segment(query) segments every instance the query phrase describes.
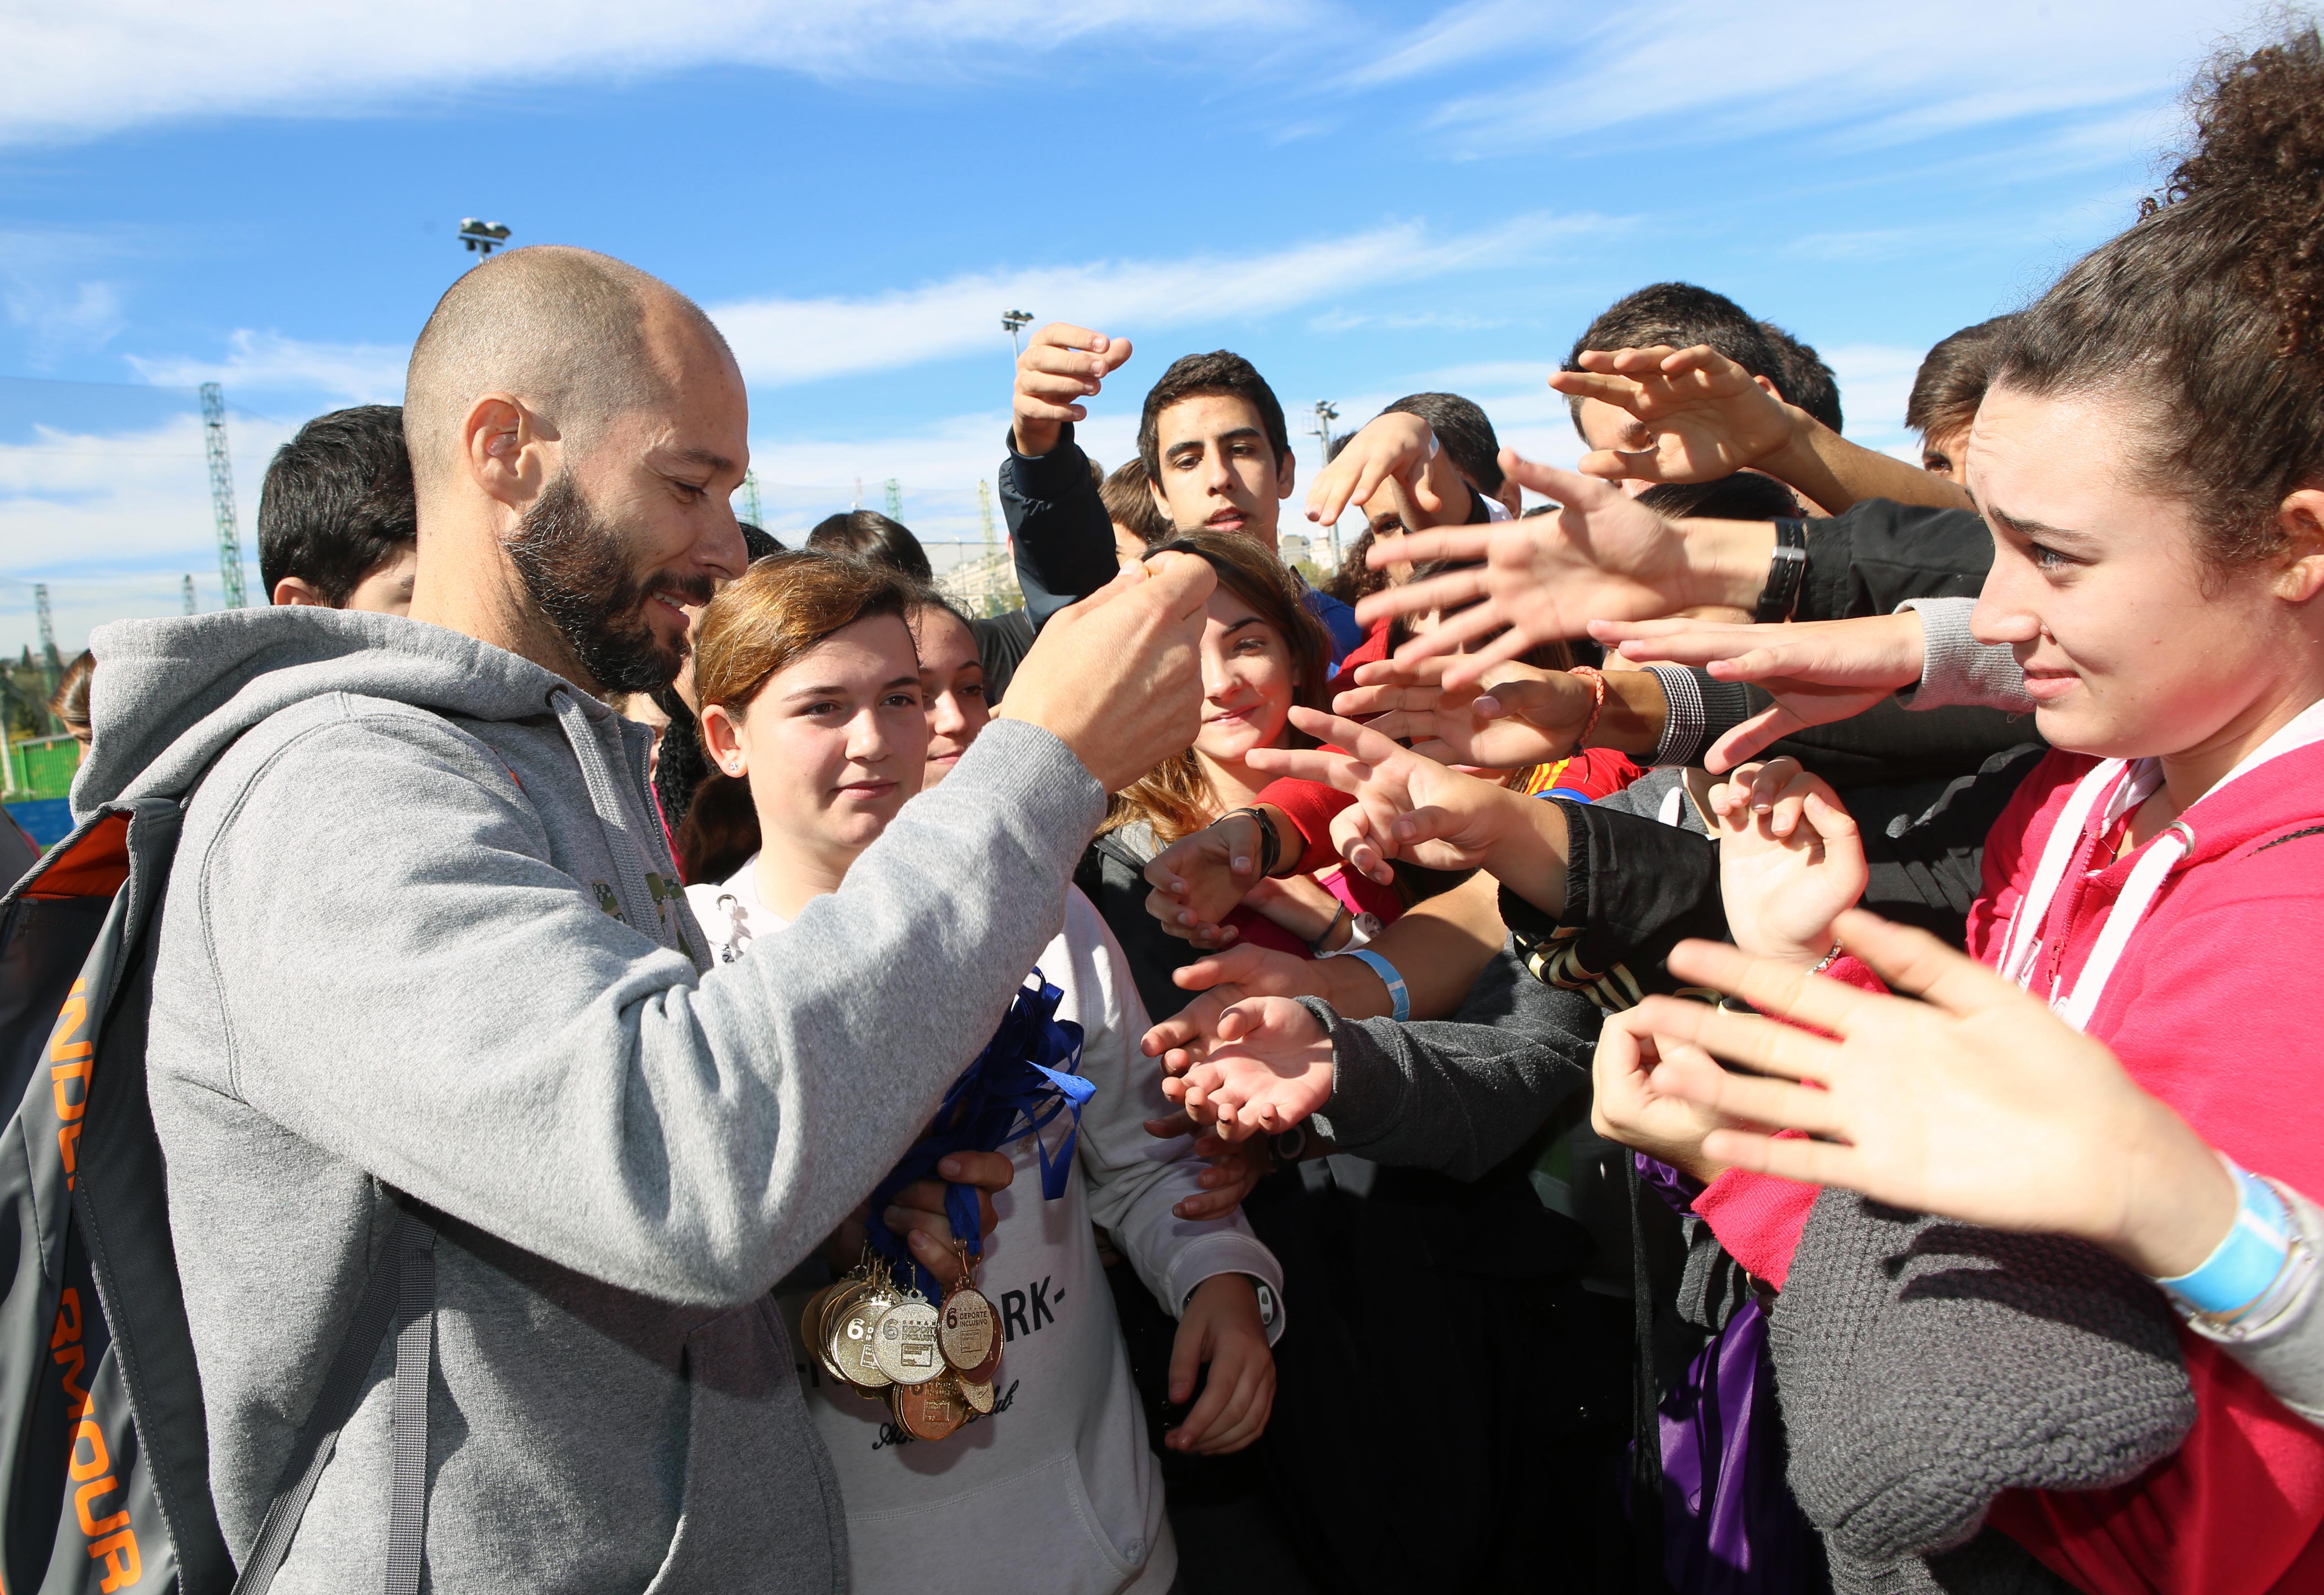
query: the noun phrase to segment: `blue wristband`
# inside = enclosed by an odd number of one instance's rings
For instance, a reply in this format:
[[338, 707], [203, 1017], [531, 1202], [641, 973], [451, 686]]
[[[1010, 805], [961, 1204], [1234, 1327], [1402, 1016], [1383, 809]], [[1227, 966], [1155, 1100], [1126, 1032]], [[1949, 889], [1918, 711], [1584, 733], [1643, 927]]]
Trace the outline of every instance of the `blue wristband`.
[[1399, 971], [1381, 955], [1369, 949], [1359, 948], [1343, 954], [1356, 958], [1372, 968], [1385, 983], [1393, 1006], [1393, 1017], [1398, 1021], [1407, 1020], [1410, 1011], [1407, 988]]
[[2188, 1274], [2155, 1282], [2194, 1312], [2211, 1317], [2232, 1316], [2258, 1300], [2274, 1281], [2289, 1254], [2292, 1239], [2290, 1212], [2283, 1200], [2266, 1182], [2222, 1157], [2238, 1187], [2239, 1205], [2232, 1228], [2201, 1265]]

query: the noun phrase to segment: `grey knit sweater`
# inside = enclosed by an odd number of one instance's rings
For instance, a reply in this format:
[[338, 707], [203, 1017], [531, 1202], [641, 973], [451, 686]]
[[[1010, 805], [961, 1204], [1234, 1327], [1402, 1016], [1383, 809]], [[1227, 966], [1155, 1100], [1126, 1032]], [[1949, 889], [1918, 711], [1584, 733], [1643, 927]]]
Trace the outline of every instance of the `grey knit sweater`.
[[2195, 1414], [2172, 1314], [2150, 1284], [2094, 1247], [2061, 1238], [1999, 1233], [1900, 1211], [1830, 1187], [1821, 1192], [1770, 1321], [1770, 1346], [1792, 1453], [1788, 1475], [1798, 1503], [1825, 1536], [1840, 1595], [1996, 1587], [1996, 1578], [1938, 1578], [1923, 1559], [1969, 1542], [2004, 1488], [2089, 1489], [2130, 1479], [2181, 1442]]

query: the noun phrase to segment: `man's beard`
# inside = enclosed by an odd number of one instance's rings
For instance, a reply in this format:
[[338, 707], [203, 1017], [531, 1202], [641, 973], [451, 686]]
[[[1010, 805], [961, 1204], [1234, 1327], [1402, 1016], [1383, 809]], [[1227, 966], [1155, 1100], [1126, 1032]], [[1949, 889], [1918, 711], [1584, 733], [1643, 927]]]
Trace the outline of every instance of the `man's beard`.
[[714, 591], [709, 578], [663, 574], [641, 582], [634, 574], [622, 529], [596, 514], [567, 473], [558, 474], [523, 516], [507, 548], [529, 595], [601, 691], [651, 691], [673, 682], [688, 651], [683, 639], [672, 646], [655, 635], [645, 607], [656, 594], [665, 593], [689, 605], [706, 604]]

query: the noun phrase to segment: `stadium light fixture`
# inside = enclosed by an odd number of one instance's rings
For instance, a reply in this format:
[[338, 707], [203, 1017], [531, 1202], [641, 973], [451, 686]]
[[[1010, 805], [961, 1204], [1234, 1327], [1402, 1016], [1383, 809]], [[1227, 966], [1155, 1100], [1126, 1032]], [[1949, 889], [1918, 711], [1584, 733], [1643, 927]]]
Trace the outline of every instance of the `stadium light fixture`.
[[466, 249], [478, 255], [479, 258], [486, 257], [497, 247], [506, 243], [512, 229], [503, 224], [471, 218], [463, 219], [457, 235]]

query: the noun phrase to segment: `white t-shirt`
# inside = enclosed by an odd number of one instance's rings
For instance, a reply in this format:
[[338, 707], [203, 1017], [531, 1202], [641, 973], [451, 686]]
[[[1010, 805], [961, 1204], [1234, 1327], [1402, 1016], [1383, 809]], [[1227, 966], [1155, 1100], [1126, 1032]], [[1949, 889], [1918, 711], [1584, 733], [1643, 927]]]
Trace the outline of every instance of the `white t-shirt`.
[[[873, 1592], [919, 1588], [940, 1562], [946, 1595], [1101, 1595], [1168, 1590], [1176, 1571], [1158, 1467], [1150, 1449], [1091, 1226], [1102, 1223], [1149, 1290], [1173, 1317], [1200, 1282], [1221, 1272], [1252, 1275], [1281, 1296], [1281, 1267], [1238, 1212], [1225, 1219], [1190, 1223], [1172, 1214], [1205, 1166], [1185, 1139], [1162, 1143], [1146, 1135], [1142, 1121], [1169, 1113], [1156, 1064], [1138, 1049], [1148, 1022], [1122, 953], [1093, 904], [1071, 890], [1062, 933], [1045, 947], [1035, 967], [1064, 993], [1056, 1015], [1084, 1026], [1083, 1073], [1098, 1087], [1081, 1118], [1074, 1177], [1056, 1202], [1043, 1201], [1038, 1153], [1028, 1139], [1008, 1148], [1017, 1172], [1012, 1185], [994, 1197], [998, 1225], [987, 1238], [979, 1286], [1001, 1312], [1007, 1342], [996, 1383], [997, 1410], [939, 1442], [913, 1442], [890, 1422], [885, 1405], [832, 1385], [798, 1340], [798, 1311], [828, 1275], [810, 1267], [787, 1280], [782, 1297], [808, 1405], [831, 1454], [849, 1519], [852, 1588]], [[687, 887], [689, 903], [721, 962], [742, 957], [783, 923], [763, 906], [755, 885], [755, 857], [725, 883]], [[965, 1068], [989, 1037], [963, 1035], [960, 1060]], [[1062, 1117], [1047, 1134], [1053, 1152], [1062, 1136]], [[1279, 1335], [1286, 1317], [1278, 1305], [1269, 1336]]]

